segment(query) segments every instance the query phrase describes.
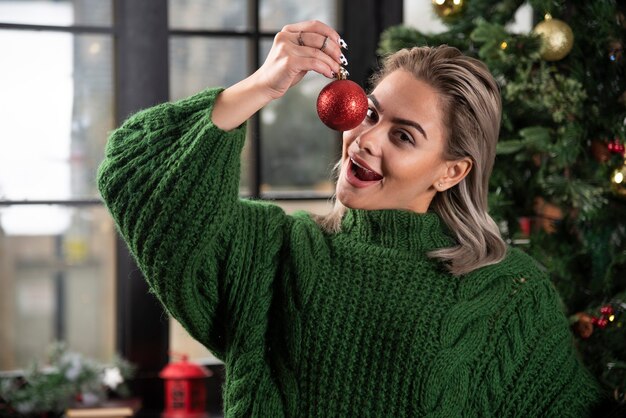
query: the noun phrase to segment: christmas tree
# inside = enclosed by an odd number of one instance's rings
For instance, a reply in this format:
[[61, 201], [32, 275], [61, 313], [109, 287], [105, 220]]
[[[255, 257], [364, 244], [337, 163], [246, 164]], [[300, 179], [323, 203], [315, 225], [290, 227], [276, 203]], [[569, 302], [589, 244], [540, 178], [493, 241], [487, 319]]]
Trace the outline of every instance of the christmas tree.
[[626, 77], [624, 69], [623, 44], [626, 32], [626, 9], [613, 0], [530, 0], [535, 22], [534, 29], [526, 34], [512, 33], [506, 29], [525, 0], [432, 0], [433, 7], [449, 28], [445, 33], [427, 34], [406, 25], [388, 28], [381, 36], [379, 54], [384, 55], [405, 47], [444, 44], [454, 46], [486, 63], [501, 86], [503, 114], [497, 157], [491, 181], [490, 211], [508, 242], [530, 253], [549, 273], [564, 302], [582, 359], [622, 412], [626, 406], [626, 178], [624, 143], [626, 139]]

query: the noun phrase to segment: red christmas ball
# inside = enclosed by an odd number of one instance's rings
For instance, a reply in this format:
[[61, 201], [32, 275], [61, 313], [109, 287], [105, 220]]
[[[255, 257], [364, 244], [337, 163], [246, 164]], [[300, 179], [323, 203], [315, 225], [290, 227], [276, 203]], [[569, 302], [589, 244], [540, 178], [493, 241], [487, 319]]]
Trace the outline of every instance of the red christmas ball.
[[321, 91], [317, 100], [317, 109], [318, 115], [323, 123], [332, 129], [340, 131], [345, 131], [353, 129], [361, 123], [366, 115], [368, 107], [368, 102], [366, 94], [358, 84], [350, 80], [343, 79], [334, 81], [325, 86]]
[[613, 309], [611, 305], [606, 305], [602, 307], [601, 307], [600, 311], [602, 315], [609, 316], [613, 314], [614, 313]]
[[622, 155], [625, 155], [626, 148], [625, 145], [620, 142], [619, 138], [615, 138], [615, 139], [607, 144], [607, 147], [610, 152]]
[[608, 324], [608, 319], [604, 318], [599, 318], [597, 322], [597, 326], [602, 329], [606, 328]]

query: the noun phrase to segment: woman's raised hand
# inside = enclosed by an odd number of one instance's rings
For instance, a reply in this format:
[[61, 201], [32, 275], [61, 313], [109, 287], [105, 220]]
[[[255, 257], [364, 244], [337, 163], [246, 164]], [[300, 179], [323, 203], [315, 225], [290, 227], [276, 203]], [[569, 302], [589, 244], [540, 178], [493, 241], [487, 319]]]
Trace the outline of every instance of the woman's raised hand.
[[220, 93], [214, 105], [211, 117], [214, 124], [224, 130], [230, 130], [238, 126], [271, 101], [283, 96], [288, 89], [299, 82], [309, 70], [333, 79], [343, 65], [348, 65], [341, 51], [341, 47], [347, 47], [336, 31], [324, 23], [317, 21], [308, 21], [285, 26], [276, 36], [271, 49], [263, 65], [252, 75]]
[[318, 20], [287, 25], [276, 35], [271, 49], [264, 63], [256, 72], [257, 82], [265, 88], [269, 97], [275, 99], [280, 97], [292, 86], [298, 83], [308, 71], [314, 71], [329, 78], [334, 78], [339, 71], [341, 64], [347, 64], [341, 52], [340, 37], [336, 31]]

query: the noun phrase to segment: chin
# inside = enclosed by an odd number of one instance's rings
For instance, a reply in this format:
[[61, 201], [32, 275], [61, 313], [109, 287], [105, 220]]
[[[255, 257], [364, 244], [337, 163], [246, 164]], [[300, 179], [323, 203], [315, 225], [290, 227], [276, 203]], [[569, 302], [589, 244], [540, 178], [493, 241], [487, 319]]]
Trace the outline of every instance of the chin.
[[347, 208], [352, 209], [372, 209], [370, 202], [372, 200], [367, 197], [367, 191], [363, 190], [355, 190], [348, 182], [345, 177], [345, 172], [342, 171], [336, 186], [335, 195], [337, 201]]
[[356, 209], [369, 210], [374, 209], [360, 198], [356, 197], [353, 193], [343, 190], [338, 187], [336, 193], [336, 200], [340, 203], [347, 208], [352, 209]]
[[349, 192], [342, 188], [340, 184], [338, 184], [336, 190], [335, 196], [337, 201], [341, 204], [347, 208], [354, 209], [360, 209], [354, 206], [355, 200], [354, 196], [351, 196]]

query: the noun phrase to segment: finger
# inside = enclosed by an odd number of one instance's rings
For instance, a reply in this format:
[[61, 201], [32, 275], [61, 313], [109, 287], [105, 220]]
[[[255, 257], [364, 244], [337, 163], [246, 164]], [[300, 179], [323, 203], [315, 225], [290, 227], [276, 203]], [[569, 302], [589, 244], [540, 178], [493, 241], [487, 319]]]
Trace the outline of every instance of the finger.
[[284, 26], [281, 31], [297, 33], [302, 32], [312, 32], [317, 33], [323, 36], [329, 36], [330, 40], [334, 41], [334, 43], [339, 44], [340, 36], [334, 29], [327, 25], [317, 20], [308, 21], [291, 24]]
[[341, 65], [334, 59], [325, 53], [316, 48], [304, 47], [298, 49], [304, 50], [302, 56], [306, 58], [312, 58], [318, 61], [320, 61], [327, 65], [334, 73], [338, 73], [340, 71]]
[[339, 73], [341, 67], [335, 60], [325, 53], [316, 48], [298, 46], [296, 39], [298, 34], [286, 32], [280, 32], [276, 34], [274, 44], [266, 60], [267, 61], [273, 53], [275, 58], [282, 57], [281, 62], [291, 71], [307, 71], [314, 68], [302, 68], [302, 58], [312, 58], [323, 63], [325, 67], [324, 69], [317, 68], [316, 71], [328, 77], [334, 78], [335, 74]]
[[324, 62], [318, 59], [314, 58], [302, 58], [305, 68], [316, 72], [329, 78], [335, 78], [336, 71], [332, 67], [328, 65]]
[[335, 61], [344, 66], [348, 64], [346, 59], [342, 52], [339, 44], [331, 41], [329, 37], [315, 33], [307, 32], [300, 32], [295, 36], [297, 40], [293, 41], [298, 44], [302, 41], [303, 46], [315, 48], [321, 51], [334, 59]]
[[333, 71], [338, 74], [341, 66], [340, 63], [341, 61], [337, 59], [330, 56], [326, 53], [317, 48], [310, 47], [305, 45], [306, 46], [294, 46], [291, 48], [291, 54], [299, 57], [312, 58], [322, 61]]
[[292, 72], [290, 78], [292, 78], [297, 74], [305, 73], [309, 71], [313, 71], [329, 78], [335, 78], [336, 73], [335, 70], [323, 61], [316, 58], [291, 55], [282, 63]]

